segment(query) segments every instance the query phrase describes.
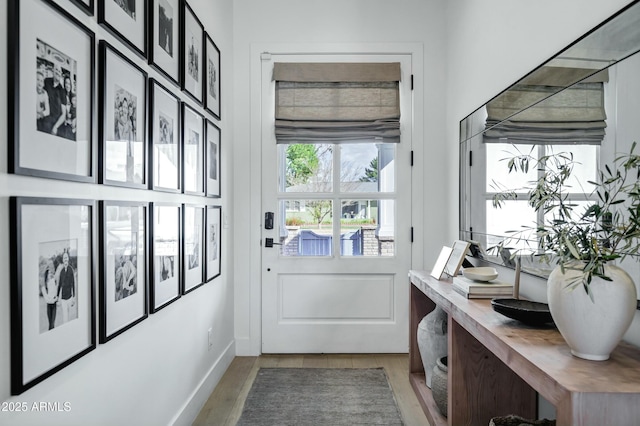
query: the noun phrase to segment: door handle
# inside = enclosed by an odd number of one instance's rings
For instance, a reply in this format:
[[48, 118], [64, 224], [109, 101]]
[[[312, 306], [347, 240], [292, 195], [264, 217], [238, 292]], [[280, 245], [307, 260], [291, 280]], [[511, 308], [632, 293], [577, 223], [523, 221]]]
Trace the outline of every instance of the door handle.
[[281, 243], [275, 243], [273, 238], [265, 238], [265, 247], [267, 248], [271, 248], [275, 245], [284, 245]]

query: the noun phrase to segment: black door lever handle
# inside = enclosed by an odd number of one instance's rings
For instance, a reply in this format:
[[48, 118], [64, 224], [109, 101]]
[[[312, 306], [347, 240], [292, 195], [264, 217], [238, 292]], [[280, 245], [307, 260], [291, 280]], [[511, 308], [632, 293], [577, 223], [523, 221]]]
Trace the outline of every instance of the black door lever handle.
[[265, 238], [265, 247], [267, 248], [271, 248], [275, 245], [284, 245], [281, 243], [275, 243], [273, 238]]

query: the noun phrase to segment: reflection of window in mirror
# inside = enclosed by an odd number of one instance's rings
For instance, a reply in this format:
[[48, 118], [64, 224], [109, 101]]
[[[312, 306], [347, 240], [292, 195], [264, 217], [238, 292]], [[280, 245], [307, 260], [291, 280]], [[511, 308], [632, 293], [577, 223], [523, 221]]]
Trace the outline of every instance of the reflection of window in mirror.
[[[484, 198], [474, 198], [484, 205], [472, 206], [472, 211], [484, 210], [485, 223], [473, 223], [473, 229], [487, 234], [487, 246], [493, 246], [500, 242], [505, 235], [512, 235], [513, 231], [523, 231], [525, 227], [534, 228], [541, 223], [553, 219], [540, 212], [536, 213], [527, 201], [527, 192], [536, 180], [542, 176], [545, 170], [532, 167], [527, 173], [517, 172], [509, 173], [508, 159], [518, 155], [530, 155], [532, 165], [543, 156], [562, 153], [570, 153], [574, 160], [572, 178], [568, 186], [567, 200], [577, 205], [574, 211], [577, 215], [582, 211], [581, 206], [587, 207], [588, 200], [593, 189], [592, 185], [586, 182], [597, 180], [597, 172], [599, 153], [599, 145], [569, 145], [551, 144], [543, 145], [496, 143], [485, 143], [486, 161], [476, 166], [484, 168], [484, 173], [485, 187]], [[535, 234], [532, 229], [519, 234], [519, 239], [514, 239], [509, 246], [518, 250], [523, 254], [536, 252]], [[492, 198], [496, 193], [505, 190], [512, 190], [518, 195], [518, 199], [504, 202], [501, 208], [494, 208]]]

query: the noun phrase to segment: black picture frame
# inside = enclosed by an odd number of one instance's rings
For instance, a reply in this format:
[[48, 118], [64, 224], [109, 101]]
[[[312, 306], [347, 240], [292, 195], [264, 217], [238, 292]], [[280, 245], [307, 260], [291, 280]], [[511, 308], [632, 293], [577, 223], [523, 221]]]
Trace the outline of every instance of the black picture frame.
[[183, 276], [182, 295], [186, 294], [205, 284], [205, 275], [206, 265], [204, 261], [205, 257], [205, 238], [204, 233], [205, 229], [206, 211], [204, 205], [187, 204], [183, 204], [183, 223], [182, 240], [183, 246], [182, 250], [183, 256]]
[[213, 115], [216, 119], [221, 120], [221, 55], [219, 49], [209, 34], [205, 32], [205, 63], [206, 71], [205, 76], [204, 99], [205, 109]]
[[84, 12], [89, 16], [93, 16], [94, 14], [94, 0], [87, 0], [89, 1], [81, 0], [70, 0]]
[[183, 6], [181, 9], [181, 39], [182, 53], [181, 58], [180, 75], [181, 89], [191, 97], [195, 101], [202, 106], [204, 99], [204, 72], [203, 68], [204, 60], [204, 27], [186, 0], [182, 0]]
[[182, 138], [181, 142], [182, 154], [182, 172], [183, 192], [186, 194], [197, 195], [201, 196], [205, 194], [205, 176], [204, 172], [205, 168], [205, 132], [204, 117], [194, 109], [184, 102], [182, 104]]
[[101, 83], [99, 89], [99, 113], [101, 118], [99, 122], [99, 180], [102, 184], [142, 189], [148, 189], [148, 149], [146, 116], [147, 118], [147, 73], [105, 40], [99, 42], [99, 74]]
[[98, 23], [125, 45], [142, 58], [146, 59], [148, 42], [147, 41], [147, 19], [148, 15], [147, 4], [147, 0], [127, 0], [123, 1], [105, 0], [99, 0], [98, 5]]
[[152, 67], [158, 71], [166, 78], [178, 87], [180, 86], [180, 74], [182, 53], [181, 32], [181, 0], [150, 0], [148, 21], [150, 34], [148, 38], [149, 43], [148, 50], [148, 60]]
[[[8, 61], [8, 169], [9, 173], [90, 183], [96, 183], [94, 140], [94, 124], [95, 34], [60, 6], [49, 0], [25, 0], [8, 2]], [[36, 86], [36, 96], [27, 96]]]
[[170, 90], [154, 79], [150, 79], [150, 87], [149, 102], [150, 108], [149, 131], [149, 149], [150, 153], [151, 189], [156, 190], [178, 193], [182, 192], [182, 172], [181, 133], [182, 122], [181, 105], [180, 99]]
[[182, 221], [181, 217], [182, 211], [180, 204], [152, 202], [150, 228], [152, 238], [150, 246], [151, 271], [150, 278], [150, 307], [151, 313], [155, 313], [177, 300], [181, 297], [181, 237]]
[[31, 388], [93, 350], [96, 346], [94, 231], [95, 221], [95, 202], [91, 200], [24, 197], [10, 197], [10, 251], [11, 357], [11, 395], [18, 395]]
[[206, 118], [206, 129], [205, 133], [206, 139], [205, 149], [206, 151], [205, 155], [206, 159], [205, 166], [206, 196], [213, 198], [221, 198], [221, 129], [214, 123]]
[[125, 201], [101, 201], [99, 222], [100, 246], [100, 290], [99, 297], [100, 309], [99, 342], [105, 343], [128, 330], [148, 317], [148, 269], [149, 265], [148, 234], [149, 203]]
[[222, 211], [221, 206], [214, 206], [208, 205], [206, 215], [206, 239], [205, 244], [206, 248], [205, 252], [206, 258], [206, 282], [212, 281], [212, 280], [221, 275], [221, 256], [222, 252], [221, 248], [222, 240]]

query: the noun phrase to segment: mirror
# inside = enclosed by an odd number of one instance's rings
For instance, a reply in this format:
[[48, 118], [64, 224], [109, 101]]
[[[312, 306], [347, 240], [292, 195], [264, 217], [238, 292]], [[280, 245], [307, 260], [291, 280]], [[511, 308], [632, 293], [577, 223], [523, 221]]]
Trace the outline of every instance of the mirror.
[[[592, 188], [586, 181], [595, 180], [597, 170], [605, 164], [611, 164], [617, 154], [628, 152], [634, 141], [640, 142], [640, 53], [640, 2], [635, 1], [479, 108], [460, 122], [460, 239], [479, 243], [475, 254], [487, 261], [513, 267], [509, 252], [496, 253], [485, 251], [505, 239], [509, 231], [539, 223], [544, 218], [527, 205], [525, 192], [521, 200], [510, 201], [500, 209], [492, 207], [492, 197], [502, 186], [512, 188], [524, 185], [535, 177], [536, 170], [528, 176], [509, 174], [506, 159], [520, 152], [530, 152], [536, 155], [559, 151], [572, 152], [579, 165], [574, 171], [575, 179], [569, 196], [577, 204], [588, 202]], [[546, 278], [554, 266], [524, 255], [522, 262], [522, 271]], [[640, 283], [639, 263], [628, 259], [622, 266]]]

